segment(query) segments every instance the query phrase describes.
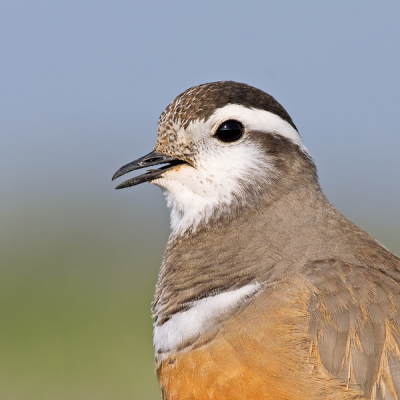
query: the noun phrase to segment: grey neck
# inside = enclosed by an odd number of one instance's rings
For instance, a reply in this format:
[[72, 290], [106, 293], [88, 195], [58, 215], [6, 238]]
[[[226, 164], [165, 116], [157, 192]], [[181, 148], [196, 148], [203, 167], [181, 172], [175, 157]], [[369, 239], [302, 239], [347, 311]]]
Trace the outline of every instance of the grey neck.
[[167, 246], [156, 289], [153, 311], [158, 318], [158, 322], [169, 318], [172, 314], [190, 308], [191, 302], [226, 291], [236, 289], [253, 282], [266, 283], [278, 279], [282, 274], [293, 273], [300, 260], [310, 253], [318, 252], [316, 242], [327, 236], [325, 231], [330, 229], [329, 220], [350, 222], [334, 209], [320, 190], [318, 184], [310, 184], [311, 187], [293, 189], [279, 198], [266, 202], [262, 207], [245, 210], [234, 219], [220, 219], [210, 226], [204, 226], [194, 233], [176, 237], [171, 237]]

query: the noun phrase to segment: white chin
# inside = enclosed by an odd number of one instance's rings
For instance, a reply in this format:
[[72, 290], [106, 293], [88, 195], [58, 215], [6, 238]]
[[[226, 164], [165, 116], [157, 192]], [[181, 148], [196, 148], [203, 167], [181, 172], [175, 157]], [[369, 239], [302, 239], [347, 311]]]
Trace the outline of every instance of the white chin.
[[167, 200], [167, 205], [170, 209], [170, 219], [171, 229], [173, 234], [181, 234], [187, 231], [194, 231], [200, 222], [204, 220], [207, 221], [219, 203], [218, 191], [213, 183], [201, 176], [200, 172], [191, 167], [183, 167], [179, 171], [171, 170], [165, 173], [163, 178], [154, 180], [150, 183], [160, 186]]
[[181, 234], [188, 230], [194, 231], [201, 221], [207, 223], [211, 216], [218, 215], [231, 209], [230, 205], [238, 198], [242, 198], [245, 203], [245, 191], [243, 185], [255, 179], [260, 183], [264, 180], [266, 185], [271, 171], [271, 165], [262, 150], [255, 145], [243, 144], [235, 146], [230, 146], [208, 149], [197, 156], [195, 168], [188, 165], [180, 165], [163, 173], [162, 178], [153, 180], [152, 183], [161, 187], [167, 199], [167, 204], [171, 211], [171, 228], [173, 234]]

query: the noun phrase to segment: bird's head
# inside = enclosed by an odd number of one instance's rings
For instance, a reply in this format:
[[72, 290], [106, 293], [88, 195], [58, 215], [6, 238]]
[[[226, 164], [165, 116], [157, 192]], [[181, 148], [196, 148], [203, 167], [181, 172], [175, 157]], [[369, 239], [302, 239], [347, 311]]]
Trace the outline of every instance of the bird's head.
[[204, 84], [188, 89], [174, 100], [161, 115], [158, 124], [158, 137], [155, 149], [147, 155], [119, 169], [113, 177], [115, 179], [133, 170], [161, 165], [161, 167], [121, 183], [117, 188], [129, 187], [148, 181], [161, 187], [166, 196], [168, 205], [171, 209], [171, 225], [173, 232], [177, 234], [195, 230], [201, 224], [207, 224], [211, 218], [232, 217], [243, 210], [272, 200], [295, 186], [317, 183], [315, 167], [289, 115], [274, 98], [260, 90], [244, 84], [227, 81]]

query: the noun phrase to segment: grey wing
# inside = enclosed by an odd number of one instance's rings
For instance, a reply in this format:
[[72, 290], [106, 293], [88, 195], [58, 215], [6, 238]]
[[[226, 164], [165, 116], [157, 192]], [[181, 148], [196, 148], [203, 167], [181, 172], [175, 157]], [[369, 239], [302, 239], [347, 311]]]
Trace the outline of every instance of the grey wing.
[[327, 373], [339, 379], [348, 386], [358, 390], [368, 398], [379, 400], [400, 400], [400, 272], [395, 268], [380, 269], [347, 264], [338, 260], [329, 259], [316, 261], [307, 266], [309, 283], [312, 293], [309, 304], [310, 321], [309, 330], [315, 351]]

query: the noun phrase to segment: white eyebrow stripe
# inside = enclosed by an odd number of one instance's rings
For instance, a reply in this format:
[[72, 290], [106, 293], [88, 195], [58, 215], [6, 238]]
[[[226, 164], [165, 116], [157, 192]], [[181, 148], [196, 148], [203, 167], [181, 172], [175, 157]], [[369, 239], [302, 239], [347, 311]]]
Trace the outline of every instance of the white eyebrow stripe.
[[215, 111], [215, 113], [208, 119], [213, 127], [219, 126], [221, 123], [229, 119], [234, 119], [239, 121], [249, 130], [258, 131], [280, 135], [290, 140], [299, 146], [302, 151], [309, 155], [306, 147], [305, 147], [299, 134], [289, 123], [274, 113], [264, 110], [252, 108], [248, 108], [237, 104], [229, 104]]

